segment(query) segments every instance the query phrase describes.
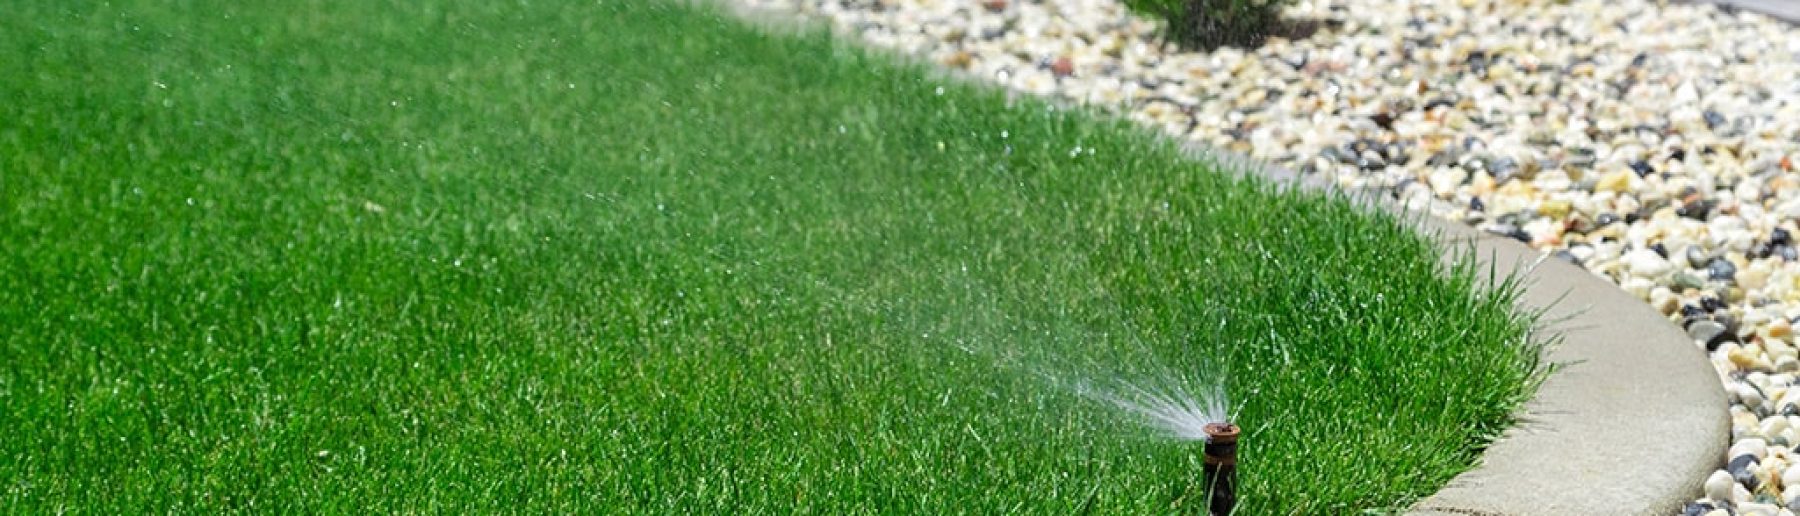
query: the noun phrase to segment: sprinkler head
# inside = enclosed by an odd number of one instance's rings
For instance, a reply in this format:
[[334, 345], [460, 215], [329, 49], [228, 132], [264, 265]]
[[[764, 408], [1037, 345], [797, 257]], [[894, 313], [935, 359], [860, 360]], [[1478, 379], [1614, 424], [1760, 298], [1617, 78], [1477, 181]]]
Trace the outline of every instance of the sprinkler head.
[[1215, 516], [1229, 515], [1235, 507], [1235, 471], [1238, 439], [1241, 428], [1228, 422], [1208, 423], [1203, 429], [1208, 438], [1204, 447], [1204, 479], [1209, 502], [1209, 513]]
[[[1235, 445], [1242, 430], [1237, 426], [1227, 422], [1215, 422], [1203, 426], [1203, 432], [1207, 435], [1207, 444], [1232, 445], [1229, 456], [1235, 461]], [[1208, 452], [1210, 458], [1211, 448], [1209, 445]]]

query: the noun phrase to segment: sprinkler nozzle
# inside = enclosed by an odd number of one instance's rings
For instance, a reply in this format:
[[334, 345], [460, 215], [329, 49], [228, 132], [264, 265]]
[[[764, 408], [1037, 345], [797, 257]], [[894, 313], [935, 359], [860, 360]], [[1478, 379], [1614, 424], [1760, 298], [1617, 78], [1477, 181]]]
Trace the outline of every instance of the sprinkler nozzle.
[[1209, 503], [1209, 512], [1214, 516], [1222, 516], [1230, 514], [1235, 506], [1235, 468], [1237, 452], [1237, 442], [1241, 430], [1238, 426], [1225, 422], [1207, 424], [1203, 429], [1207, 439], [1204, 449], [1204, 477]]

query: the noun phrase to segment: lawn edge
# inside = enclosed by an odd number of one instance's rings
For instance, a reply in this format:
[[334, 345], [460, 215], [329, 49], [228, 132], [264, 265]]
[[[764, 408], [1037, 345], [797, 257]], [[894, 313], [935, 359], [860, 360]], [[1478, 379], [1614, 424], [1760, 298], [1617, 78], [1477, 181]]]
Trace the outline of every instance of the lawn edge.
[[[1555, 367], [1516, 415], [1517, 422], [1486, 448], [1478, 464], [1405, 512], [1420, 515], [1674, 514], [1699, 491], [1706, 476], [1723, 465], [1722, 449], [1729, 443], [1730, 421], [1723, 385], [1703, 351], [1683, 332], [1647, 304], [1577, 265], [1552, 259], [1522, 243], [1405, 208], [1392, 200], [1344, 190], [1322, 175], [1307, 176], [1236, 153], [1154, 131], [1146, 132], [1179, 146], [1189, 160], [1218, 164], [1220, 172], [1259, 177], [1278, 186], [1343, 194], [1366, 209], [1386, 211], [1437, 244], [1447, 271], [1460, 261], [1473, 260], [1487, 287], [1497, 287], [1517, 277], [1517, 314], [1536, 314], [1536, 335], [1555, 335], [1555, 345], [1545, 347], [1544, 363]], [[1002, 91], [1009, 100], [1029, 96], [923, 58], [868, 45], [814, 20], [760, 11], [729, 0], [671, 0], [704, 8], [775, 34], [831, 33], [834, 38], [895, 62], [920, 64], [937, 78]], [[1072, 111], [1089, 109], [1061, 98], [1038, 97], [1041, 101]]]
[[1723, 385], [1705, 353], [1686, 334], [1643, 301], [1575, 264], [1551, 258], [1516, 240], [1411, 210], [1391, 199], [1342, 190], [1324, 176], [1309, 176], [1188, 141], [1182, 144], [1190, 157], [1233, 163], [1228, 169], [1307, 190], [1344, 193], [1365, 208], [1390, 212], [1439, 244], [1446, 267], [1471, 258], [1479, 271], [1495, 271], [1495, 276], [1482, 279], [1491, 287], [1510, 276], [1518, 279], [1517, 311], [1538, 314], [1536, 332], [1556, 335], [1555, 344], [1545, 348], [1545, 360], [1555, 368], [1517, 415], [1519, 420], [1485, 450], [1480, 463], [1406, 511], [1416, 515], [1465, 515], [1674, 514], [1700, 491], [1705, 477], [1724, 463], [1719, 451], [1729, 444], [1730, 422]]

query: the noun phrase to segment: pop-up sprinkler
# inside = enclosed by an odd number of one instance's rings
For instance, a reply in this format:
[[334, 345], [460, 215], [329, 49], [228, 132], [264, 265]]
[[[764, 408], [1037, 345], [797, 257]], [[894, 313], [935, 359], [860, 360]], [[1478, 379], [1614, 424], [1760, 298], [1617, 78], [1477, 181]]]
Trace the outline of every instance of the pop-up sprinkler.
[[[1202, 379], [1212, 381], [1191, 383], [1178, 380], [1172, 374], [1145, 382], [1117, 380], [1110, 385], [1081, 382], [1074, 385], [1078, 394], [1139, 416], [1145, 424], [1166, 432], [1170, 438], [1185, 442], [1203, 441], [1205, 494], [1211, 516], [1224, 516], [1232, 513], [1236, 504], [1236, 485], [1235, 466], [1240, 428], [1230, 422], [1225, 388], [1216, 375], [1203, 375]], [[1194, 391], [1189, 387], [1202, 387]]]
[[1214, 516], [1224, 516], [1231, 513], [1235, 505], [1235, 466], [1237, 451], [1237, 444], [1240, 428], [1228, 422], [1206, 424], [1203, 429], [1207, 438], [1204, 448], [1204, 481], [1206, 486], [1210, 514]]

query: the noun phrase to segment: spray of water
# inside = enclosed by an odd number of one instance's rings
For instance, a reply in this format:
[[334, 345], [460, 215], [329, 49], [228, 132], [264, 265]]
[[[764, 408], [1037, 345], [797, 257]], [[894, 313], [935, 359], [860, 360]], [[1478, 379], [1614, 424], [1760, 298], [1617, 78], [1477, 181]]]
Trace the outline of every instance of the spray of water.
[[1204, 441], [1208, 438], [1204, 429], [1208, 424], [1226, 422], [1229, 416], [1223, 385], [1214, 384], [1198, 389], [1188, 389], [1180, 380], [1164, 377], [1148, 381], [1135, 381], [1116, 379], [1103, 383], [1090, 380], [1078, 381], [1073, 387], [1076, 393], [1085, 398], [1107, 405], [1137, 417], [1146, 425], [1166, 433], [1172, 438], [1188, 441]]

